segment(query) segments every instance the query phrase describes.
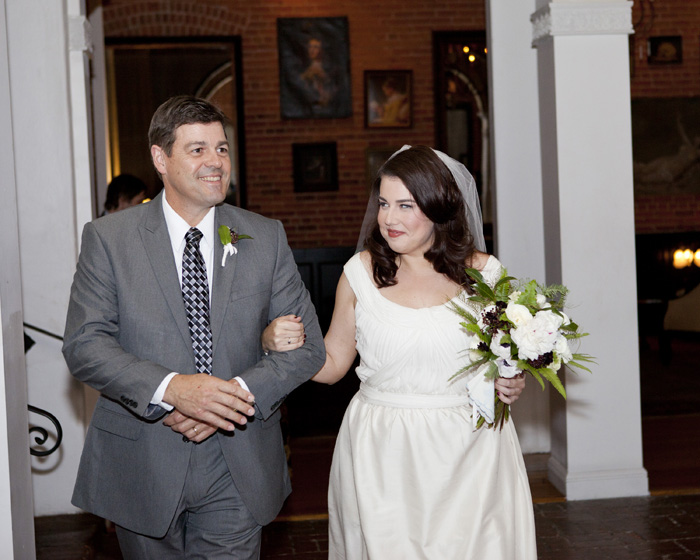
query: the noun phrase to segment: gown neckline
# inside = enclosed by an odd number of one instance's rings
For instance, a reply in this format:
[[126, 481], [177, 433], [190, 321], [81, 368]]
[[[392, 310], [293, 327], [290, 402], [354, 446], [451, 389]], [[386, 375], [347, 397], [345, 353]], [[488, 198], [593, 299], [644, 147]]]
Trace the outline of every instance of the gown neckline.
[[[466, 292], [462, 289], [453, 297], [445, 301], [444, 303], [431, 306], [416, 308], [411, 307], [400, 304], [389, 299], [383, 295], [378, 287], [374, 283], [370, 272], [361, 257], [361, 253], [358, 253], [358, 257], [367, 276], [367, 280], [378, 296], [382, 300], [401, 309], [420, 312], [421, 311], [427, 311], [442, 308], [459, 298]], [[483, 273], [489, 266], [493, 259], [495, 259], [494, 255], [490, 255], [480, 272]]]

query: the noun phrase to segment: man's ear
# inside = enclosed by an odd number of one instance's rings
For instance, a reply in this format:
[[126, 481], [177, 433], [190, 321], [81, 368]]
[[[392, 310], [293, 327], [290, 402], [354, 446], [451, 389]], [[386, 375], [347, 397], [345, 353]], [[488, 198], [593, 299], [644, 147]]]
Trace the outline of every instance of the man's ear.
[[167, 156], [163, 149], [160, 146], [154, 145], [151, 148], [151, 154], [153, 163], [155, 168], [161, 175], [165, 173], [166, 169], [166, 162]]

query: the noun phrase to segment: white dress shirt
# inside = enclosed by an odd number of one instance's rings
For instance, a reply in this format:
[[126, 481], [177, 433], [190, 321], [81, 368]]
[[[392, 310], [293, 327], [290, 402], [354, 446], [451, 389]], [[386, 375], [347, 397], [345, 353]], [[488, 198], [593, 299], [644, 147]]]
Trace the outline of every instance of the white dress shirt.
[[[166, 224], [170, 239], [180, 285], [182, 285], [182, 260], [186, 243], [185, 236], [191, 227], [168, 203], [163, 191], [162, 204]], [[200, 222], [195, 227], [203, 233], [199, 246], [206, 268], [209, 291], [210, 305], [211, 301], [213, 274], [214, 249], [217, 239], [215, 229], [215, 209], [213, 206]], [[151, 403], [160, 406], [169, 411], [173, 410], [173, 406], [163, 401], [164, 394], [171, 379], [179, 373], [171, 372], [161, 383], [154, 394]], [[246, 391], [247, 386], [240, 377], [235, 378]]]

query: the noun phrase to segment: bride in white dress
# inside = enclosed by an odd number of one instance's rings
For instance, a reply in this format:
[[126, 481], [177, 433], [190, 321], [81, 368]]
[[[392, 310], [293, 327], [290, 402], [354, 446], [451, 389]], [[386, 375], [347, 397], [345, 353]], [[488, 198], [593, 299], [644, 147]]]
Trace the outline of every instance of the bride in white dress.
[[[468, 335], [459, 325], [461, 319], [445, 304], [451, 301], [464, 305], [465, 266], [477, 268], [491, 285], [499, 279], [502, 267], [496, 258], [475, 249], [484, 249], [480, 212], [473, 179], [462, 165], [443, 154], [422, 146], [401, 149], [379, 169], [361, 239], [367, 249], [349, 259], [339, 283], [332, 322], [325, 338], [328, 359], [313, 381], [333, 384], [345, 375], [359, 352], [361, 388], [349, 404], [338, 435], [331, 468], [329, 492], [329, 558], [352, 560], [457, 560], [536, 560], [534, 515], [527, 476], [512, 418], [501, 431], [483, 428], [474, 432], [465, 378], [448, 380], [467, 363]], [[295, 319], [286, 316], [273, 322], [263, 336], [263, 347], [276, 351], [291, 350], [303, 344], [303, 326]], [[524, 387], [524, 379], [499, 379], [495, 385], [504, 403], [514, 402]]]

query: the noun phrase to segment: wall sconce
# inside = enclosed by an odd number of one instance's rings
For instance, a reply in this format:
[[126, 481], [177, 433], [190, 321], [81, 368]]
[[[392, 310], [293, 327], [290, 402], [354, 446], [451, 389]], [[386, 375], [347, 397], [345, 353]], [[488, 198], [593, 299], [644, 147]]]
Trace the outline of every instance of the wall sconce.
[[690, 266], [694, 263], [696, 266], [700, 267], [700, 249], [694, 252], [690, 249], [677, 249], [673, 255], [673, 268], [680, 269]]

